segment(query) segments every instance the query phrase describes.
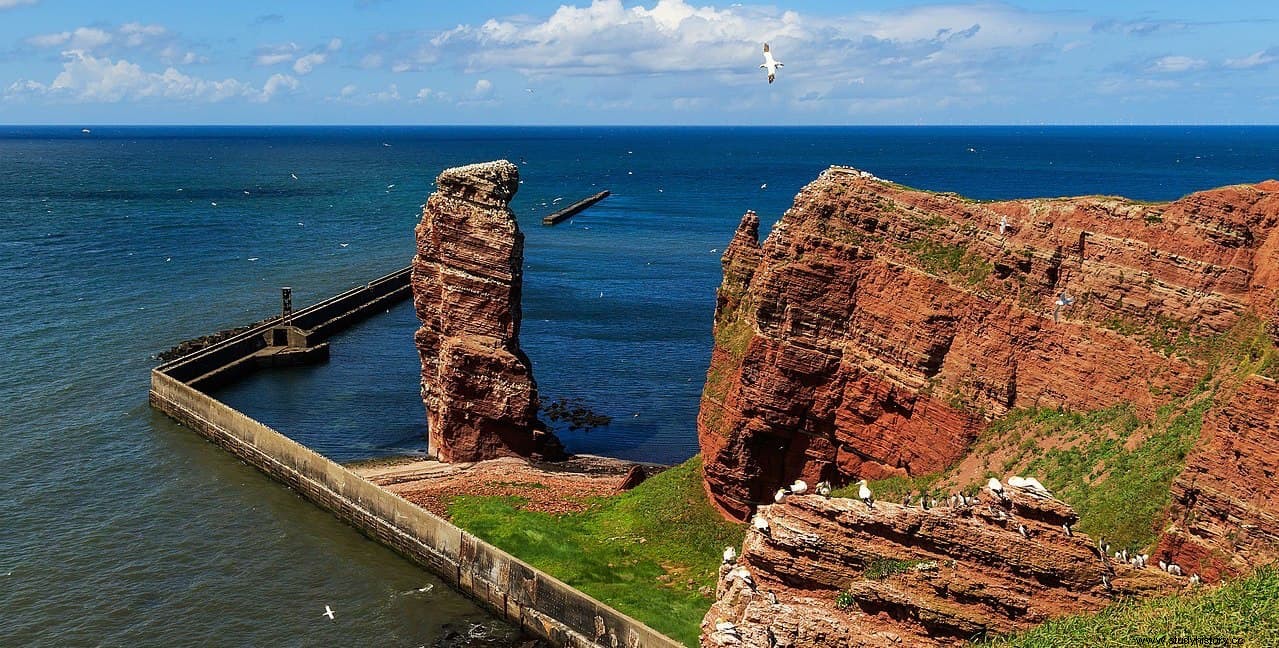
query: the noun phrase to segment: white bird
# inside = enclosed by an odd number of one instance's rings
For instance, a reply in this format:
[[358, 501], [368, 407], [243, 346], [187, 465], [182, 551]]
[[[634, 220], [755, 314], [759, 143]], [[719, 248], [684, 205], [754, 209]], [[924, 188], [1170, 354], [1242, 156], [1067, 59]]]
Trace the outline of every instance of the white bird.
[[1025, 479], [1028, 488], [1039, 492], [1045, 495], [1051, 496], [1053, 494], [1044, 485], [1035, 478], [1031, 477]]
[[166, 257], [165, 261], [168, 262], [172, 261], [171, 260], [171, 257]]
[[297, 175], [294, 173], [290, 173], [291, 177], [293, 180], [297, 180], [299, 179]]
[[1028, 531], [1024, 525], [1019, 524], [1018, 528], [1018, 532], [1025, 538], [1029, 538]]
[[808, 488], [807, 483], [801, 480], [796, 480], [790, 487], [791, 492], [796, 495], [800, 495], [806, 492]]
[[768, 533], [769, 529], [769, 524], [766, 518], [765, 518], [757, 514], [752, 517], [752, 524], [754, 528], [762, 533]]
[[832, 491], [831, 485], [829, 481], [819, 481], [816, 486], [816, 493], [824, 497], [829, 497]]
[[321, 616], [327, 616], [330, 620], [334, 620], [334, 612], [329, 605], [325, 605], [325, 611]]
[[760, 189], [762, 190], [765, 190], [767, 186], [767, 183], [764, 183], [760, 185]]
[[729, 571], [728, 578], [730, 581], [734, 578], [741, 580], [746, 585], [752, 589], [755, 589], [755, 584], [749, 571], [746, 567], [738, 566]]
[[1008, 225], [1007, 216], [1001, 216], [999, 227], [999, 231], [1000, 235], [1004, 235], [1007, 231]]
[[213, 207], [217, 207], [217, 203], [215, 202], [211, 202], [211, 206]]
[[777, 68], [784, 67], [783, 63], [774, 59], [770, 51], [768, 43], [764, 43], [763, 47], [764, 63], [759, 66], [761, 69], [765, 69], [767, 72], [768, 83], [772, 84], [775, 79]]
[[383, 147], [391, 147], [392, 145], [388, 143], [384, 142], [382, 144]]
[[535, 91], [531, 88], [525, 88], [525, 91], [531, 94]]
[[1063, 524], [1062, 527], [1064, 532], [1067, 537], [1073, 537], [1073, 534], [1069, 524]]
[[1073, 304], [1074, 298], [1070, 297], [1064, 290], [1057, 297], [1055, 301], [1054, 316], [1054, 322], [1058, 321], [1059, 312], [1062, 308]]
[[392, 189], [397, 185], [393, 183], [388, 185], [387, 186], [387, 190]]
[[91, 133], [91, 130], [87, 128], [84, 128], [80, 131], [84, 134], [88, 134]]
[[1162, 560], [1161, 560], [1157, 563], [1160, 569], [1161, 570], [1167, 572], [1169, 569], [1168, 563]]
[[258, 258], [260, 257], [251, 257], [246, 259], [248, 260], [246, 261], [254, 262], [260, 259]]
[[243, 193], [245, 195], [250, 195], [250, 192], [246, 190], [244, 190]]
[[716, 248], [709, 250], [710, 253], [715, 253], [719, 250]]
[[1196, 585], [1201, 584], [1201, 578], [1197, 573], [1192, 575], [1190, 578], [1190, 583]]
[[349, 243], [339, 243], [339, 244], [341, 248], [345, 248], [349, 246]]
[[867, 481], [863, 479], [858, 482], [859, 490], [858, 489], [859, 498], [865, 503], [868, 508], [873, 508], [873, 495], [867, 484]]
[[725, 564], [729, 564], [734, 563], [737, 557], [737, 554], [734, 548], [730, 546], [724, 548], [723, 555], [723, 561]]
[[784, 487], [777, 490], [774, 496], [774, 503], [781, 503], [788, 494], [789, 496], [789, 491]]
[[990, 477], [987, 484], [987, 488], [1002, 498], [1004, 497], [1004, 491], [1002, 483], [995, 477]]

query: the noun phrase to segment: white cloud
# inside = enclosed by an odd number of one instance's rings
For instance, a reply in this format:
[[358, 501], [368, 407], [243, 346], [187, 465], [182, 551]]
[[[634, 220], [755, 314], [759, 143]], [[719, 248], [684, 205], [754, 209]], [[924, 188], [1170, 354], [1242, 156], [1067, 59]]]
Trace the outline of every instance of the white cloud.
[[1233, 69], [1251, 69], [1269, 66], [1279, 60], [1279, 48], [1271, 48], [1271, 49], [1254, 52], [1248, 56], [1236, 59], [1227, 59], [1224, 63], [1225, 67]]
[[486, 79], [479, 79], [475, 84], [473, 91], [474, 96], [481, 99], [490, 97], [493, 93], [493, 86], [492, 82]]
[[367, 105], [377, 103], [387, 103], [401, 101], [401, 96], [396, 84], [390, 84], [385, 90], [368, 93], [360, 93], [356, 84], [347, 84], [341, 88], [337, 95], [326, 97], [326, 101], [352, 104], [357, 105]]
[[296, 60], [292, 67], [295, 73], [302, 75], [309, 74], [315, 67], [324, 63], [327, 59], [327, 55], [322, 53], [313, 53], [301, 57]]
[[331, 55], [342, 48], [344, 42], [339, 38], [332, 38], [328, 43], [312, 48], [308, 53], [302, 53], [302, 48], [297, 44], [293, 42], [282, 44], [261, 46], [254, 50], [254, 63], [259, 66], [269, 67], [291, 62], [291, 67], [294, 73], [300, 75], [306, 75], [312, 72], [315, 68], [328, 62]]
[[29, 45], [39, 48], [67, 47], [85, 51], [90, 51], [101, 47], [110, 43], [113, 38], [111, 34], [96, 28], [81, 27], [71, 31], [43, 34], [30, 37], [26, 41]]
[[424, 87], [424, 88], [419, 89], [414, 98], [414, 102], [419, 103], [426, 102], [434, 97], [438, 98], [438, 93], [434, 92], [432, 89]]
[[171, 66], [160, 72], [150, 72], [133, 62], [96, 56], [82, 50], [63, 51], [63, 70], [48, 84], [30, 80], [21, 80], [10, 85], [5, 92], [6, 98], [39, 95], [81, 102], [104, 103], [157, 99], [217, 102], [239, 97], [257, 101], [267, 101], [284, 90], [296, 90], [299, 82], [292, 77], [278, 74], [271, 77], [261, 90], [234, 78], [211, 80], [185, 74]]
[[1147, 71], [1161, 73], [1180, 73], [1204, 69], [1208, 65], [1205, 60], [1179, 55], [1171, 55], [1158, 58], [1151, 62]]
[[8, 9], [24, 5], [30, 5], [35, 4], [38, 0], [0, 0], [0, 10]]
[[26, 45], [39, 49], [77, 50], [97, 55], [130, 53], [131, 57], [141, 53], [153, 55], [166, 65], [199, 63], [206, 62], [207, 58], [197, 54], [188, 47], [179, 36], [162, 25], [131, 22], [115, 27], [82, 27], [69, 31], [40, 34], [25, 39]]

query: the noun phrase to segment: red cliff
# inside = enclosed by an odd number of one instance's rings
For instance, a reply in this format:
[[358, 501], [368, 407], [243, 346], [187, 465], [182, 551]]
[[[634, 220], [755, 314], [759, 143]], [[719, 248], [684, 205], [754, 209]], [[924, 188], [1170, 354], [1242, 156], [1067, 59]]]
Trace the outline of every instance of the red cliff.
[[412, 284], [415, 308], [422, 325], [414, 337], [422, 361], [422, 397], [427, 410], [429, 451], [444, 462], [477, 461], [512, 455], [528, 456], [536, 450], [535, 437], [541, 434], [537, 416], [537, 389], [528, 359], [519, 347], [523, 238], [509, 204], [519, 185], [518, 168], [506, 160], [447, 169], [440, 174], [416, 230], [417, 252], [413, 260]]
[[[831, 648], [962, 645], [969, 640], [1025, 629], [1055, 616], [1097, 610], [1117, 597], [1176, 591], [1189, 585], [1186, 578], [1178, 579], [1151, 566], [1143, 569], [1102, 557], [1093, 540], [1079, 532], [1068, 534], [1062, 525], [1075, 521], [1074, 510], [1061, 502], [1007, 486], [1008, 503], [984, 489], [974, 504], [926, 509], [878, 501], [870, 508], [858, 500], [805, 495], [789, 497], [780, 504], [761, 507], [759, 515], [769, 523], [764, 531], [752, 526], [736, 564], [723, 566], [716, 601], [703, 622], [702, 646], [816, 647]], [[739, 577], [744, 568], [751, 581]]]
[[[1166, 356], [1158, 341], [1183, 335], [1212, 336], [1226, 332], [1247, 312], [1273, 319], [1279, 275], [1279, 182], [1232, 186], [1194, 194], [1170, 203], [1147, 204], [1107, 196], [986, 202], [906, 188], [853, 169], [831, 168], [804, 189], [762, 245], [758, 240], [759, 218], [748, 212], [723, 258], [724, 275], [715, 316], [715, 343], [698, 422], [708, 493], [726, 514], [741, 520], [779, 486], [798, 478], [846, 483], [854, 479], [930, 473], [950, 466], [967, 452], [978, 432], [1013, 408], [1049, 405], [1084, 411], [1130, 402], [1143, 416], [1189, 391], [1204, 373], [1191, 357]], [[1072, 303], [1056, 306], [1063, 293]]]

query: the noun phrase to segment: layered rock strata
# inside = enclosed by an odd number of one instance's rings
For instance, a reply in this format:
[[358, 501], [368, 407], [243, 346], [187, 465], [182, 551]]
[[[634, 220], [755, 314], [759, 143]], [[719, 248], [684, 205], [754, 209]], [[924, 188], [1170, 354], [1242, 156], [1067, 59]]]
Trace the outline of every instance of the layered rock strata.
[[[736, 564], [723, 566], [716, 601], [704, 620], [701, 646], [816, 647], [830, 648], [961, 645], [970, 640], [1030, 627], [1052, 617], [1098, 609], [1117, 597], [1174, 591], [1189, 586], [1188, 578], [1177, 579], [1153, 567], [1140, 569], [1103, 558], [1092, 539], [1079, 532], [1068, 534], [1061, 525], [1073, 523], [1076, 513], [1062, 502], [1006, 486], [1009, 502], [984, 489], [975, 504], [926, 510], [880, 501], [869, 507], [858, 500], [805, 495], [788, 497], [780, 504], [761, 507], [758, 514], [769, 523], [764, 531], [752, 526]], [[750, 582], [739, 576], [741, 567], [748, 571]]]
[[929, 473], [960, 459], [981, 429], [1013, 408], [1051, 405], [1084, 411], [1131, 402], [1143, 416], [1191, 389], [1204, 371], [1159, 345], [1162, 338], [1219, 335], [1250, 311], [1273, 318], [1279, 275], [1279, 181], [1225, 187], [1161, 204], [1096, 197], [979, 202], [955, 195], [912, 190], [849, 168], [831, 168], [803, 190], [763, 243], [758, 241], [759, 217], [747, 212], [723, 258], [724, 274], [715, 316], [715, 344], [698, 420], [708, 493], [727, 515], [741, 520], [777, 488], [797, 478], [836, 481]]
[[1244, 574], [1258, 567], [1279, 561], [1279, 382], [1255, 374], [1247, 378], [1227, 399], [1206, 415], [1199, 442], [1187, 460], [1185, 468], [1172, 484], [1172, 503], [1168, 523], [1155, 554], [1167, 562], [1175, 562], [1188, 572], [1200, 573], [1205, 580], [1216, 581], [1224, 576]]
[[414, 335], [422, 366], [421, 393], [427, 411], [429, 451], [445, 462], [479, 461], [502, 456], [529, 456], [537, 450], [537, 438], [543, 435], [537, 416], [538, 393], [529, 362], [519, 345], [523, 256], [523, 238], [509, 204], [519, 185], [518, 167], [505, 160], [446, 169], [436, 178], [436, 190], [427, 200], [416, 232], [417, 252], [413, 260], [412, 285], [415, 309], [422, 325]]

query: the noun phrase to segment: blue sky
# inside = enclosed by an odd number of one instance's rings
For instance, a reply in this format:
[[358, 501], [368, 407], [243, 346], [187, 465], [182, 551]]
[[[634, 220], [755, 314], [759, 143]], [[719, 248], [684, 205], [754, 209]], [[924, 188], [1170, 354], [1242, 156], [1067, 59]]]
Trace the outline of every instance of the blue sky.
[[[686, 0], [530, 2], [355, 0], [336, 2], [215, 2], [0, 0], [0, 123], [147, 124], [977, 124], [1279, 123], [1279, 2], [1090, 1], [914, 3], [886, 1], [757, 3]], [[759, 68], [763, 40], [785, 65], [771, 86]]]

